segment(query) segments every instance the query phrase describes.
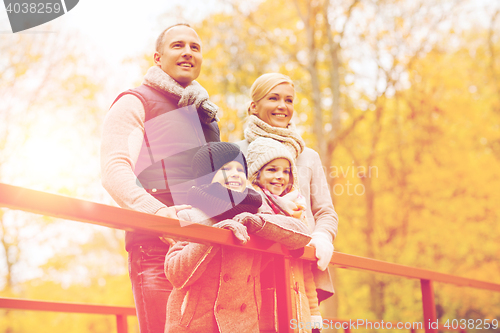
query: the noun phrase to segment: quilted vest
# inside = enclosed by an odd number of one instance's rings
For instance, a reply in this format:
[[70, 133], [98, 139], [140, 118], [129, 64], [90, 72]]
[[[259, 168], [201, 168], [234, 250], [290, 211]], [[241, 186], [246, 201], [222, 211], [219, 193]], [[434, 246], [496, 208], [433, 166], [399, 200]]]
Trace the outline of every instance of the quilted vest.
[[[131, 94], [140, 99], [145, 109], [144, 138], [141, 150], [136, 163], [134, 172], [137, 177], [137, 184], [145, 189], [158, 200], [168, 206], [186, 204], [187, 190], [195, 184], [192, 178], [191, 161], [198, 148], [207, 142], [220, 142], [219, 128], [216, 122], [205, 124], [200, 121], [195, 105], [181, 108], [177, 107], [177, 99], [166, 93], [145, 85], [136, 88], [125, 91], [116, 98], [115, 102], [125, 94]], [[127, 251], [133, 245], [157, 245], [166, 246], [159, 238], [133, 232], [126, 232], [126, 245]]]

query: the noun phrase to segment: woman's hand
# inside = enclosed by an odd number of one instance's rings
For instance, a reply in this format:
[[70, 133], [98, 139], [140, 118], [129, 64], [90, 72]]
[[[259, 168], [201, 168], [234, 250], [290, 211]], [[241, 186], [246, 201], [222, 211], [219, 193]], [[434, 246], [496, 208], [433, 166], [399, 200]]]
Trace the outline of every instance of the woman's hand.
[[317, 265], [320, 270], [325, 271], [333, 255], [334, 247], [329, 237], [325, 233], [321, 232], [313, 232], [311, 240], [308, 245], [315, 247], [315, 255], [318, 260]]

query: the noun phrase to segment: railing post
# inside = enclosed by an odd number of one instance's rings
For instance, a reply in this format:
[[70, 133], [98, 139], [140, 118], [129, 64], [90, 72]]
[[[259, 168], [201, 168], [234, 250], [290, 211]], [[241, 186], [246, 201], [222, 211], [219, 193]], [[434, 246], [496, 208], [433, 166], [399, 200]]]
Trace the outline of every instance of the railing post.
[[117, 333], [128, 333], [127, 315], [116, 315], [117, 329]]
[[278, 332], [287, 332], [292, 333], [295, 331], [291, 328], [290, 321], [293, 317], [292, 309], [290, 277], [291, 277], [290, 259], [284, 256], [275, 256], [276, 270], [275, 272], [276, 276], [276, 281], [280, 281], [283, 283], [276, 283], [278, 314]]
[[437, 330], [438, 326], [434, 298], [434, 293], [432, 284], [432, 280], [421, 279], [421, 286], [424, 320], [424, 327], [426, 333], [436, 333], [439, 331]]

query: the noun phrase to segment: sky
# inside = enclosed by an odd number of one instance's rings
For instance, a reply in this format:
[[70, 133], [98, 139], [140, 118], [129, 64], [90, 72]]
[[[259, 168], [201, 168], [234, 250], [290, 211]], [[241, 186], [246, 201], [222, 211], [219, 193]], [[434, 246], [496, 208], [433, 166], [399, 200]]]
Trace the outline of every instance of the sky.
[[[24, 31], [18, 34], [35, 34], [49, 37], [50, 34], [60, 34], [67, 33], [78, 36], [79, 48], [85, 50], [86, 57], [99, 59], [106, 62], [107, 66], [111, 66], [113, 72], [125, 72], [123, 76], [131, 78], [136, 77], [139, 73], [131, 73], [127, 75], [127, 71], [122, 71], [121, 67], [126, 59], [137, 57], [153, 49], [155, 37], [161, 30], [162, 24], [170, 24], [176, 22], [175, 18], [171, 17], [160, 22], [160, 16], [170, 12], [174, 12], [176, 7], [182, 1], [176, 0], [163, 1], [159, 0], [146, 0], [139, 5], [139, 1], [127, 0], [81, 0], [72, 10], [50, 22]], [[0, 4], [0, 43], [11, 43], [8, 47], [16, 48], [14, 34], [9, 33], [10, 27], [6, 11]], [[186, 0], [194, 5], [201, 6], [201, 2]], [[131, 84], [127, 79], [125, 84]], [[123, 77], [119, 79], [123, 81]]]
[[[72, 10], [50, 22], [27, 30], [21, 33], [33, 34], [46, 33], [58, 33], [70, 31], [79, 34], [89, 50], [96, 51], [109, 62], [110, 66], [120, 66], [124, 60], [139, 56], [150, 50], [153, 52], [155, 39], [162, 29], [172, 24], [182, 22], [195, 23], [213, 12], [221, 10], [221, 6], [218, 0], [146, 0], [140, 2], [136, 0], [81, 0]], [[0, 25], [1, 43], [9, 43], [8, 35], [12, 35], [5, 7], [0, 4]]]

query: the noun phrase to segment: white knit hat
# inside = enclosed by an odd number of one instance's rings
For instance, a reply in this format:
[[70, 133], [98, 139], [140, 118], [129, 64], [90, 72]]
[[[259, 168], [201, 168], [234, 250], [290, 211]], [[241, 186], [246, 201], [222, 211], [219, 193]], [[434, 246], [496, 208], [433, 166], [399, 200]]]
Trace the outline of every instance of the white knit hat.
[[263, 167], [270, 162], [278, 158], [282, 158], [287, 159], [290, 163], [293, 180], [293, 184], [292, 189], [298, 189], [298, 174], [294, 159], [292, 154], [286, 146], [275, 140], [268, 138], [259, 137], [249, 144], [246, 156], [248, 168], [248, 175], [250, 179]]

